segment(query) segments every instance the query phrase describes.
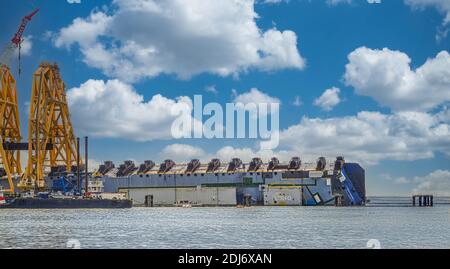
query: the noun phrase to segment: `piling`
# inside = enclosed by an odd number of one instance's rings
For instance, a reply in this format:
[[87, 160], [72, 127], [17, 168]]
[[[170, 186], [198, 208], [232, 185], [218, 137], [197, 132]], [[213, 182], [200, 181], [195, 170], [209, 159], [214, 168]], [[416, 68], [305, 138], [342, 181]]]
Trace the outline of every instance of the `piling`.
[[81, 185], [80, 168], [80, 139], [81, 138], [77, 137], [77, 156], [76, 154], [77, 160], [77, 188], [79, 192], [80, 194], [81, 192]]
[[418, 203], [419, 207], [433, 207], [434, 204], [433, 197], [434, 199], [433, 195], [413, 195], [412, 198], [412, 202], [413, 206], [416, 206], [416, 199], [418, 199]]
[[88, 189], [88, 138], [86, 135], [85, 140], [85, 192], [87, 195]]

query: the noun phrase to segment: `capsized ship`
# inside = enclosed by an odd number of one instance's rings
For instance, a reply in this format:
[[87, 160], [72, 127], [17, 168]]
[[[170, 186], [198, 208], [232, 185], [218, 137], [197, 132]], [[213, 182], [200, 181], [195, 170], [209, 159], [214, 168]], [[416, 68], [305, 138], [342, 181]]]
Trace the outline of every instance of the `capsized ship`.
[[272, 206], [278, 205], [317, 206], [331, 205], [340, 206], [364, 206], [366, 201], [365, 180], [365, 171], [358, 163], [346, 163], [343, 157], [338, 157], [330, 163], [322, 156], [315, 163], [303, 163], [299, 157], [293, 157], [288, 163], [281, 163], [276, 157], [265, 163], [259, 158], [253, 158], [251, 162], [245, 164], [237, 157], [225, 163], [218, 159], [214, 159], [207, 163], [201, 163], [197, 158], [186, 164], [177, 164], [171, 160], [166, 160], [158, 165], [149, 160], [138, 166], [132, 161], [126, 161], [117, 168], [113, 162], [108, 161], [101, 165], [94, 175], [97, 181], [101, 181], [106, 192], [125, 192], [135, 205], [148, 206], [172, 206], [176, 205], [209, 206], [261, 205]]

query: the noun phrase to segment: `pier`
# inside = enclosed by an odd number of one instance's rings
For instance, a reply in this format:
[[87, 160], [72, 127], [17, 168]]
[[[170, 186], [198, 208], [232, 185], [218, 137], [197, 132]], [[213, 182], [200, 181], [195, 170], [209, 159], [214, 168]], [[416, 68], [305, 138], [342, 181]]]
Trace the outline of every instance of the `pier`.
[[418, 200], [418, 206], [421, 207], [433, 207], [433, 195], [413, 195], [412, 198], [412, 202], [414, 207], [417, 206], [416, 200]]

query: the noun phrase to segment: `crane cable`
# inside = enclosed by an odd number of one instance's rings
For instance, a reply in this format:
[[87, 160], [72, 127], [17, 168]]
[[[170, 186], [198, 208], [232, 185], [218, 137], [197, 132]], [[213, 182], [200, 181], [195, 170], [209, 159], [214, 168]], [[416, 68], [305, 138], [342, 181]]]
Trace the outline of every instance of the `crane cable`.
[[18, 74], [20, 78], [21, 72], [21, 45], [23, 41], [23, 40], [19, 42], [18, 49]]

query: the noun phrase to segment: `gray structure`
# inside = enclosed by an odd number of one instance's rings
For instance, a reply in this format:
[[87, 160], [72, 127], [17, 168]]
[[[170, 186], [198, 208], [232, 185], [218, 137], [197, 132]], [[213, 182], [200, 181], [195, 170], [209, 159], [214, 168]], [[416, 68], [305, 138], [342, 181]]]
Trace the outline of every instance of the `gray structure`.
[[346, 163], [342, 157], [338, 157], [335, 161], [329, 163], [322, 157], [314, 163], [302, 163], [299, 157], [293, 157], [289, 163], [282, 164], [276, 158], [272, 158], [268, 163], [263, 163], [260, 158], [255, 158], [249, 163], [245, 163], [236, 158], [224, 164], [215, 158], [208, 163], [201, 163], [196, 159], [186, 164], [177, 164], [171, 160], [166, 160], [157, 166], [153, 161], [146, 161], [138, 166], [131, 161], [126, 161], [117, 168], [112, 162], [106, 162], [92, 175], [103, 182], [105, 192], [126, 192], [136, 205], [159, 206], [177, 205], [187, 203], [192, 205], [215, 206], [221, 206], [241, 204], [264, 205], [301, 205], [305, 206], [326, 205], [348, 206], [353, 205], [364, 205], [366, 200], [365, 189], [364, 171], [357, 163]]

